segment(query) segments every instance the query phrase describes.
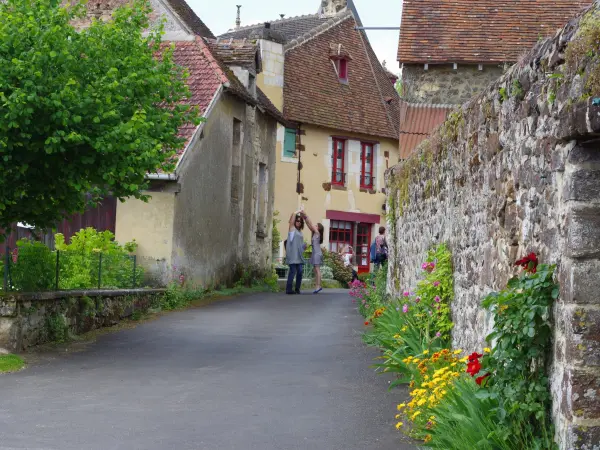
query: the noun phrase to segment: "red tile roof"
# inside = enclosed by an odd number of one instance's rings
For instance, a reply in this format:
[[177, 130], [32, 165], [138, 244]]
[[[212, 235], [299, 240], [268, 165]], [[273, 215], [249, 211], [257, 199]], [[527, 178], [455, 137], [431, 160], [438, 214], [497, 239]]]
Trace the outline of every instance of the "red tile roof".
[[455, 107], [447, 105], [412, 104], [401, 101], [400, 108], [400, 158], [407, 158], [420, 143], [429, 137], [432, 132], [445, 122], [447, 116]]
[[[357, 24], [352, 15], [348, 14], [344, 19], [316, 36], [304, 35], [308, 39], [299, 38], [300, 45], [286, 47], [284, 79], [284, 116], [291, 121], [312, 124], [345, 131], [365, 134], [371, 136], [398, 139], [399, 97], [385, 70], [379, 62], [364, 33], [355, 29]], [[352, 59], [348, 64], [348, 84], [340, 82], [330, 56], [331, 47], [341, 45], [344, 50]]]
[[592, 4], [592, 0], [404, 0], [398, 55], [398, 60], [402, 63], [441, 63], [454, 62], [473, 63], [516, 62], [520, 54], [534, 45], [540, 37], [548, 37], [585, 8]]

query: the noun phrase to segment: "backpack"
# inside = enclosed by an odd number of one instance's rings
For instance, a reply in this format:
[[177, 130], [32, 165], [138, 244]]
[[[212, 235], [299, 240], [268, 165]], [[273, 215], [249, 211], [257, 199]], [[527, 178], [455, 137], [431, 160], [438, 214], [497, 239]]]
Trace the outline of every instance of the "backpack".
[[370, 249], [370, 259], [371, 263], [376, 263], [376, 243], [374, 240], [373, 242]]

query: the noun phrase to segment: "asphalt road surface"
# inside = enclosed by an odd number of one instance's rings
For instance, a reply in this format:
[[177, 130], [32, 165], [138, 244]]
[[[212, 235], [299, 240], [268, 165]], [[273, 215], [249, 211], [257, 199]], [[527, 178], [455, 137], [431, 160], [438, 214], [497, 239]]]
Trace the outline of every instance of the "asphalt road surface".
[[20, 373], [0, 375], [0, 449], [63, 450], [152, 450], [156, 449], [193, 450], [399, 450], [416, 448], [394, 429], [395, 405], [407, 398], [406, 389], [387, 390], [389, 378], [375, 374], [369, 366], [378, 352], [362, 345], [360, 337], [363, 325], [346, 291], [329, 290], [317, 295], [254, 294], [223, 301], [208, 306], [169, 314], [131, 329], [104, 335], [83, 351], [56, 358], [43, 358]]

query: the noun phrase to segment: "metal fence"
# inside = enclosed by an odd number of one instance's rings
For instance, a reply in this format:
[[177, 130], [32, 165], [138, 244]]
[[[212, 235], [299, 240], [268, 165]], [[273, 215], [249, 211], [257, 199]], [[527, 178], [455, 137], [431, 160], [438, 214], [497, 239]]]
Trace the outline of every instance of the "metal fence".
[[[275, 270], [277, 274], [279, 279], [286, 279], [289, 272], [289, 268], [286, 264], [285, 258], [275, 258], [274, 261], [276, 265]], [[308, 279], [312, 279], [314, 276], [314, 266], [311, 264], [305, 263], [303, 269], [303, 278]]]
[[1, 287], [4, 292], [14, 291], [23, 292], [87, 289], [107, 289], [134, 288], [140, 285], [143, 273], [137, 266], [136, 256], [119, 253], [104, 252], [53, 251], [43, 245], [26, 247], [6, 247], [0, 262], [0, 272], [3, 276]]

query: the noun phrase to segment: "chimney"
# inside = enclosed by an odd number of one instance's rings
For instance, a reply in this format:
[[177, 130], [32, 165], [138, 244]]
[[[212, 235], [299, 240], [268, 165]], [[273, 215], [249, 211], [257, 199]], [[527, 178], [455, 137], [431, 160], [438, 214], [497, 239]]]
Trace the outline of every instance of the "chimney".
[[320, 9], [319, 14], [323, 17], [332, 17], [347, 10], [347, 6], [348, 0], [322, 0]]
[[239, 29], [241, 25], [241, 17], [240, 12], [242, 5], [236, 5], [237, 9], [236, 24], [236, 29]]

